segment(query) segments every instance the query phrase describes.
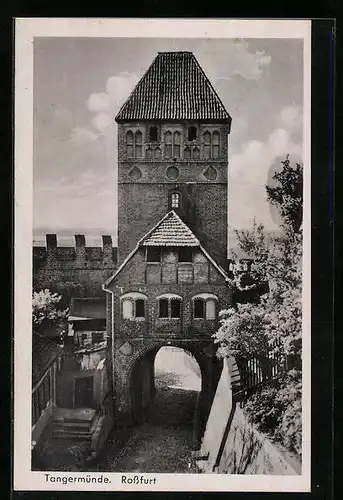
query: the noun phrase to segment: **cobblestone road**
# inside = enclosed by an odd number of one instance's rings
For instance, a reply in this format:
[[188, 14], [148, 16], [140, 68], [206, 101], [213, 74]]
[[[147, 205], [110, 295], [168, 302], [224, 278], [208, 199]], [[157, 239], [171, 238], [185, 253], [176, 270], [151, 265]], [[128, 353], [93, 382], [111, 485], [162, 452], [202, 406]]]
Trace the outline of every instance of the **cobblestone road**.
[[[94, 470], [121, 472], [181, 473], [185, 472], [190, 473], [194, 471], [191, 465], [191, 452], [193, 445], [193, 425], [195, 406], [200, 387], [200, 379], [189, 362], [185, 363], [184, 352], [169, 351], [156, 359], [156, 397], [150, 408], [145, 421], [131, 429], [131, 433], [118, 455], [118, 450], [110, 441], [105, 448]], [[178, 373], [170, 373], [171, 368]]]

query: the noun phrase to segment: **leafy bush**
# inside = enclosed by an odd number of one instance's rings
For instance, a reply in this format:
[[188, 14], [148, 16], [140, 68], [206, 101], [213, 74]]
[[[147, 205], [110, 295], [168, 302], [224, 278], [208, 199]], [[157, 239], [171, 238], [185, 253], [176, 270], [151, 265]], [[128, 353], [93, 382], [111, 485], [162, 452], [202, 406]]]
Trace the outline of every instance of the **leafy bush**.
[[302, 415], [301, 392], [301, 373], [295, 370], [291, 370], [283, 378], [273, 381], [258, 391], [249, 399], [244, 408], [251, 422], [255, 423], [259, 429], [274, 438], [288, 449], [300, 456], [301, 454], [302, 432]]

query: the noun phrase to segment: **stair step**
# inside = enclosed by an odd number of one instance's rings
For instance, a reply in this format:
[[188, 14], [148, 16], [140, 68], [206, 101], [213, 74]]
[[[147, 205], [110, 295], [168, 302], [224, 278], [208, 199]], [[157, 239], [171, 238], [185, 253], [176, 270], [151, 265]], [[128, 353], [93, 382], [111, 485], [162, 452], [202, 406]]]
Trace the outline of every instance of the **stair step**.
[[53, 430], [52, 433], [53, 438], [64, 438], [69, 439], [67, 438], [80, 439], [90, 439], [91, 437], [91, 433], [87, 432], [82, 432], [57, 430]]
[[57, 420], [54, 420], [53, 423], [54, 427], [72, 428], [89, 429], [91, 428], [91, 422], [69, 422]]

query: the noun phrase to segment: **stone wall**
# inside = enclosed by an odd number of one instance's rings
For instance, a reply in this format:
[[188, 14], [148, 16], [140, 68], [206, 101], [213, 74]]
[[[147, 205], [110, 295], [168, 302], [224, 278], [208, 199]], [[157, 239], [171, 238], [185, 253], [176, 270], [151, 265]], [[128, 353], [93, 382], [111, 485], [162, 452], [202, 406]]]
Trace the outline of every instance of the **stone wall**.
[[112, 246], [112, 240], [111, 236], [103, 236], [103, 247], [87, 247], [85, 243], [85, 235], [75, 235], [75, 247], [66, 247], [58, 246], [57, 238], [57, 234], [46, 234], [46, 247], [33, 247], [33, 286], [34, 290], [39, 290], [47, 288], [54, 292], [62, 294], [63, 300], [63, 305], [69, 306], [70, 297], [99, 297], [103, 296], [102, 284], [113, 274], [117, 266], [117, 248]]
[[301, 464], [287, 452], [276, 445], [267, 437], [258, 432], [255, 426], [250, 423], [238, 403], [233, 400], [231, 386], [231, 373], [234, 363], [234, 359], [225, 359], [221, 376], [210, 412], [200, 450], [197, 454], [199, 468], [204, 472], [209, 473], [232, 474], [258, 474], [281, 475], [296, 475], [301, 474]]

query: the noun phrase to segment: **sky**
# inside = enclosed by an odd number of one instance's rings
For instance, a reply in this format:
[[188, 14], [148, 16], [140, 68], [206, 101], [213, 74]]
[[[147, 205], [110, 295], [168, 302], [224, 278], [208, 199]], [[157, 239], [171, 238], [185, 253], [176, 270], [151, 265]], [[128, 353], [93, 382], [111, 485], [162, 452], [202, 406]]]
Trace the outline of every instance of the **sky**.
[[190, 39], [125, 38], [34, 38], [34, 126], [33, 191], [34, 243], [43, 243], [45, 232], [56, 232], [60, 235], [59, 244], [71, 244], [70, 236], [79, 231], [86, 235], [87, 244], [98, 244], [101, 234], [111, 234], [116, 243], [117, 215], [116, 163], [117, 131], [114, 117], [138, 81], [148, 68], [159, 51], [185, 50], [193, 52], [232, 118], [232, 128], [229, 141], [229, 229], [250, 228], [254, 218], [271, 231], [277, 228], [277, 217], [266, 202], [265, 185], [286, 154], [296, 161], [302, 161], [303, 99], [303, 41], [295, 39]]

